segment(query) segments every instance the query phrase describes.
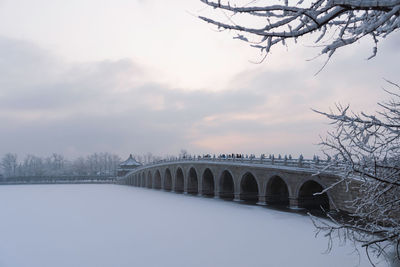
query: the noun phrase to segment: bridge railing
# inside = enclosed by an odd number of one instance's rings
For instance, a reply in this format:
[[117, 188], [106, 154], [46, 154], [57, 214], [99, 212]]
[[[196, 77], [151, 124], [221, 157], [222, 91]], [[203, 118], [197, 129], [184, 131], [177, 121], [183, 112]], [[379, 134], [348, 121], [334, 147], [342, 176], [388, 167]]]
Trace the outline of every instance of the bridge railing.
[[200, 156], [191, 156], [179, 157], [164, 159], [152, 162], [134, 169], [133, 171], [138, 171], [154, 166], [173, 163], [200, 162], [216, 162], [236, 164], [257, 165], [275, 166], [291, 168], [292, 169], [311, 169], [317, 173], [319, 171], [323, 172], [338, 173], [344, 167], [338, 163], [331, 160], [321, 160], [317, 157], [314, 157], [314, 159], [305, 159], [301, 156], [296, 159], [285, 157], [274, 158], [273, 156], [267, 157], [262, 156], [258, 157], [253, 156], [247, 157], [221, 156], [212, 156], [206, 155]]

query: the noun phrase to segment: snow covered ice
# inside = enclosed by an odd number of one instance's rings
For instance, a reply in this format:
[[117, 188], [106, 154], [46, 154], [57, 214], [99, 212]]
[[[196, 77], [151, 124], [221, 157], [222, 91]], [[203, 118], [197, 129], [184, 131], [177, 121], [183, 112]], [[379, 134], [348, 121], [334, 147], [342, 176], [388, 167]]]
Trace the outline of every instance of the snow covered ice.
[[[298, 266], [358, 266], [359, 258], [349, 243], [342, 247], [336, 242], [331, 253], [326, 254], [327, 240], [322, 236], [315, 237], [315, 229], [309, 217], [294, 213], [279, 211], [257, 206], [242, 205], [234, 202], [183, 195], [148, 189], [114, 185], [21, 185], [19, 186], [0, 186], [0, 267], [127, 267], [137, 266], [166, 267], [211, 266], [219, 267]], [[359, 266], [371, 266], [363, 256]], [[383, 261], [380, 266], [387, 266]]]

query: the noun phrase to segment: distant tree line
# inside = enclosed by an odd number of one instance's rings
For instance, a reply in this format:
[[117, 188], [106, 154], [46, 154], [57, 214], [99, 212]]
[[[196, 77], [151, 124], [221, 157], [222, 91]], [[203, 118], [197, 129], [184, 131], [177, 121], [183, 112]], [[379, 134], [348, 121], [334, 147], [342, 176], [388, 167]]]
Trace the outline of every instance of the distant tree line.
[[154, 155], [150, 152], [143, 154], [133, 154], [133, 158], [138, 162], [142, 164], [149, 164], [160, 160], [166, 158], [171, 157], [172, 159], [172, 156], [167, 156], [163, 157]]
[[79, 157], [73, 160], [66, 159], [63, 155], [55, 153], [47, 157], [41, 157], [30, 154], [26, 155], [22, 160], [19, 160], [17, 154], [8, 153], [3, 156], [0, 162], [1, 173], [2, 173], [4, 177], [16, 177], [39, 176], [83, 176], [87, 175], [110, 176], [108, 175], [114, 176], [121, 161], [121, 158], [117, 155], [105, 152], [106, 153], [94, 153], [86, 157]]

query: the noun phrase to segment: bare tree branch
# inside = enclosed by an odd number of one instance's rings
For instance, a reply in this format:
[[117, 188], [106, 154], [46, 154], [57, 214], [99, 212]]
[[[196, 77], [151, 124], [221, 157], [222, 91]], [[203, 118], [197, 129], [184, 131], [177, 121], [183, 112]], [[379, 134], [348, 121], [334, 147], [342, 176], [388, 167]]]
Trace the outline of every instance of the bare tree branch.
[[[300, 4], [296, 0], [296, 4], [289, 5], [289, 1], [285, 1], [285, 4], [266, 4], [258, 6], [238, 6], [229, 2], [201, 0], [199, 0], [208, 6], [231, 13], [232, 16], [259, 18], [265, 27], [254, 27], [254, 21], [238, 24], [231, 19], [227, 22], [223, 22], [219, 19], [214, 19], [204, 16], [198, 16], [202, 20], [220, 28], [240, 32], [236, 38], [246, 42], [268, 54], [273, 46], [281, 42], [286, 44], [286, 40], [293, 39], [319, 32], [319, 36], [314, 42], [322, 45], [321, 54], [327, 54], [330, 58], [338, 48], [352, 44], [365, 36], [370, 35], [374, 42], [373, 52], [370, 58], [374, 57], [377, 52], [377, 46], [379, 38], [383, 38], [397, 30], [400, 26], [400, 0], [319, 0], [311, 4]], [[326, 38], [329, 31], [336, 32], [332, 40]]]
[[[387, 91], [391, 99], [385, 103], [377, 103], [385, 110], [379, 111], [376, 115], [349, 113], [349, 106], [342, 107], [340, 104], [336, 106], [337, 111], [328, 113], [317, 111], [316, 112], [328, 118], [335, 129], [328, 133], [328, 137], [320, 142], [327, 154], [333, 154], [338, 167], [338, 173], [343, 179], [356, 184], [359, 192], [353, 201], [349, 205], [355, 210], [351, 215], [352, 220], [348, 222], [339, 222], [331, 218], [331, 224], [323, 223], [317, 223], [317, 227], [329, 236], [336, 234], [345, 235], [347, 239], [362, 243], [368, 253], [373, 250], [377, 255], [389, 255], [391, 251], [398, 256], [398, 245], [400, 241], [400, 115], [400, 94]], [[388, 83], [396, 89], [400, 89], [397, 84], [390, 82]]]

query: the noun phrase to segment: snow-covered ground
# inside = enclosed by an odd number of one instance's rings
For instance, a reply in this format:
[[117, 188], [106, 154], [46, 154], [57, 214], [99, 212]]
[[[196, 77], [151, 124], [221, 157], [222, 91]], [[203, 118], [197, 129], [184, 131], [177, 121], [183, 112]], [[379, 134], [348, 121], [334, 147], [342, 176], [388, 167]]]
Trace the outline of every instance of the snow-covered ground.
[[[324, 254], [328, 241], [322, 236], [314, 237], [315, 230], [309, 218], [298, 214], [273, 210], [262, 207], [242, 205], [233, 202], [182, 195], [154, 190], [114, 185], [21, 185], [19, 186], [0, 186], [0, 267], [144, 267], [148, 266], [161, 267], [190, 267], [194, 266], [237, 267], [313, 266], [317, 267], [358, 266], [359, 258], [350, 245], [340, 246], [336, 243], [331, 253]], [[371, 266], [363, 256], [359, 266]]]

